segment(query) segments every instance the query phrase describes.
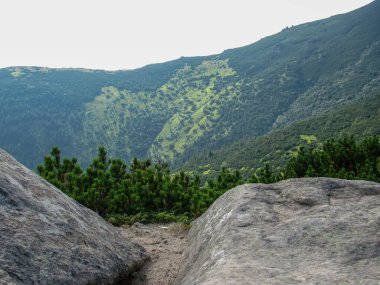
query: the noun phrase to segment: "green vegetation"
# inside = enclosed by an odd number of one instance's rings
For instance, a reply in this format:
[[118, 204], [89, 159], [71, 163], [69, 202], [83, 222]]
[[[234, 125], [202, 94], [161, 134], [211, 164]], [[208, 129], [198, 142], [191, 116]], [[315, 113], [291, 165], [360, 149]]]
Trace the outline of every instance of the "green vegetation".
[[301, 148], [299, 152], [288, 161], [286, 168], [286, 177], [333, 177], [345, 179], [355, 179], [368, 180], [380, 182], [380, 137], [377, 136], [369, 137], [358, 143], [353, 136], [345, 136], [337, 140], [332, 139], [325, 142], [321, 145], [317, 147], [313, 147]]
[[[0, 69], [0, 145], [28, 167], [35, 168], [41, 156], [48, 152], [52, 145], [60, 145], [63, 155], [78, 157], [82, 167], [87, 167], [96, 153], [99, 145], [104, 145], [112, 156], [129, 161], [134, 157], [141, 159], [149, 157], [154, 161], [165, 160], [174, 167], [180, 167], [195, 155], [204, 152], [212, 154], [235, 143], [255, 139], [327, 112], [334, 111], [361, 100], [378, 97], [380, 93], [380, 41], [380, 2], [375, 1], [357, 11], [286, 29], [279, 33], [244, 47], [228, 50], [218, 55], [203, 57], [183, 58], [134, 70], [109, 72], [97, 70], [71, 69], [52, 69], [33, 67], [15, 67]], [[326, 139], [319, 130], [298, 133], [295, 147], [307, 143], [300, 135], [314, 136], [320, 141]], [[201, 171], [211, 173], [218, 170], [210, 163], [211, 168]], [[359, 125], [367, 118], [359, 117], [353, 125]], [[325, 127], [327, 133], [335, 128], [335, 123]], [[257, 166], [244, 164], [249, 173]], [[257, 167], [268, 161], [269, 157], [259, 155], [263, 160]], [[345, 122], [336, 123], [340, 128]]]
[[267, 164], [251, 176], [250, 182], [259, 183], [271, 183], [290, 178], [315, 177], [330, 177], [355, 180], [367, 180], [380, 182], [380, 137], [376, 136], [366, 138], [359, 142], [352, 136], [344, 136], [336, 140], [334, 139], [328, 140], [319, 145], [315, 146], [310, 145], [306, 147], [301, 147], [297, 153], [288, 160], [286, 166], [281, 172], [275, 173], [271, 171], [271, 166]]
[[239, 170], [243, 176], [248, 176], [258, 168], [268, 163], [272, 166], [274, 172], [279, 172], [293, 154], [298, 152], [301, 147], [314, 146], [321, 142], [341, 136], [345, 134], [351, 134], [359, 139], [363, 137], [374, 135], [380, 135], [380, 92], [374, 98], [364, 99], [330, 112], [326, 112], [320, 115], [314, 116], [281, 129], [256, 138], [241, 140], [227, 147], [218, 150], [208, 149], [189, 159], [181, 168], [191, 173], [206, 174], [210, 177], [215, 177], [223, 165]]
[[193, 70], [190, 66], [186, 66], [177, 72], [175, 76], [166, 84], [162, 86], [158, 93], [164, 98], [173, 98], [168, 109], [172, 115], [165, 124], [148, 151], [148, 156], [157, 159], [163, 159], [167, 161], [173, 162], [176, 157], [182, 154], [199, 140], [212, 130], [215, 124], [221, 116], [221, 111], [225, 104], [237, 97], [237, 87], [226, 83], [227, 78], [233, 77], [236, 73], [228, 66], [228, 61], [215, 60], [203, 62]]
[[37, 167], [37, 173], [43, 177], [65, 193], [87, 207], [106, 217], [115, 224], [138, 221], [143, 222], [163, 222], [176, 221], [187, 222], [203, 213], [209, 207], [213, 201], [227, 190], [243, 182], [238, 172], [233, 173], [224, 169], [216, 181], [211, 180], [201, 187], [199, 176], [191, 177], [183, 172], [172, 174], [166, 164], [161, 162], [153, 164], [148, 160], [139, 160], [135, 158], [129, 166], [119, 159], [108, 159], [104, 146], [99, 148], [97, 157], [93, 160], [87, 169], [83, 171], [75, 158], [61, 160], [60, 149], [53, 147], [51, 153], [44, 158], [44, 163]]
[[329, 140], [317, 146], [310, 144], [307, 148], [301, 147], [297, 153], [289, 159], [284, 169], [280, 172], [273, 172], [269, 163], [259, 169], [246, 180], [240, 175], [239, 171], [232, 171], [223, 167], [216, 180], [208, 179], [202, 186], [200, 176], [193, 177], [183, 171], [172, 174], [165, 163], [160, 162], [153, 165], [149, 160], [139, 160], [135, 158], [129, 166], [119, 159], [108, 159], [105, 147], [100, 147], [97, 156], [85, 171], [81, 169], [76, 158], [64, 159], [61, 163], [60, 150], [54, 146], [51, 153], [44, 158], [44, 164], [37, 167], [38, 173], [71, 197], [105, 217], [111, 222], [118, 225], [123, 223], [144, 222], [167, 222], [178, 221], [187, 223], [200, 215], [220, 196], [226, 191], [245, 182], [264, 183], [273, 183], [284, 179], [298, 177], [334, 177], [348, 179], [364, 179], [380, 182], [380, 140], [378, 136], [369, 137], [360, 142], [356, 141], [353, 136], [345, 136], [337, 140]]

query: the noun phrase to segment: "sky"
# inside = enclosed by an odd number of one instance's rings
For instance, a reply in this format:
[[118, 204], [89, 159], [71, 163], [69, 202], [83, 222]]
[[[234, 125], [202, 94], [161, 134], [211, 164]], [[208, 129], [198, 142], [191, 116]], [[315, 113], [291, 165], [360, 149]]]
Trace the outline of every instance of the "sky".
[[184, 56], [199, 56], [219, 53], [226, 49], [243, 46], [257, 41], [264, 37], [277, 33], [286, 27], [325, 18], [350, 11], [370, 3], [370, 0], [0, 0], [0, 67], [19, 66], [73, 67], [111, 70], [124, 69], [132, 69], [146, 65], [175, 59]]

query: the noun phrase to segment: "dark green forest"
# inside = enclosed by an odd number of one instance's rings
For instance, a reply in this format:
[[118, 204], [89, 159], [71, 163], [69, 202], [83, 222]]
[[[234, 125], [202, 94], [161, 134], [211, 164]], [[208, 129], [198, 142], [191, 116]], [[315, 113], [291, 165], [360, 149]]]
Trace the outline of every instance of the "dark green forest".
[[76, 158], [64, 158], [62, 161], [59, 147], [53, 147], [51, 153], [44, 158], [44, 162], [37, 167], [37, 173], [53, 184], [65, 193], [87, 207], [95, 211], [115, 224], [138, 222], [162, 222], [177, 221], [188, 222], [202, 214], [214, 201], [226, 191], [238, 185], [246, 183], [272, 183], [291, 178], [312, 177], [333, 177], [345, 179], [362, 179], [380, 182], [380, 137], [376, 136], [368, 137], [360, 141], [356, 140], [353, 136], [344, 136], [339, 139], [328, 140], [320, 144], [302, 147], [291, 157], [280, 171], [273, 171], [271, 164], [266, 164], [259, 168], [247, 178], [243, 178], [238, 170], [222, 168], [215, 179], [208, 178], [203, 184], [201, 177], [191, 175], [182, 171], [172, 173], [165, 162], [153, 163], [149, 160], [139, 160], [135, 157], [129, 166], [119, 158], [108, 158], [105, 147], [99, 147], [98, 154], [92, 161], [87, 169], [83, 170]]
[[130, 165], [117, 158], [108, 158], [104, 147], [99, 147], [97, 156], [93, 160], [86, 170], [82, 170], [76, 158], [61, 158], [59, 147], [53, 147], [51, 153], [44, 158], [44, 162], [37, 167], [37, 173], [74, 199], [112, 221], [119, 222], [124, 218], [141, 221], [153, 221], [164, 222], [176, 220], [187, 221], [200, 215], [210, 206], [213, 201], [227, 190], [243, 182], [238, 171], [223, 170], [217, 180], [211, 180], [206, 184], [201, 186], [200, 178], [198, 176], [192, 177], [182, 171], [172, 174], [166, 163], [159, 162], [153, 165], [150, 160], [139, 160], [135, 158]]

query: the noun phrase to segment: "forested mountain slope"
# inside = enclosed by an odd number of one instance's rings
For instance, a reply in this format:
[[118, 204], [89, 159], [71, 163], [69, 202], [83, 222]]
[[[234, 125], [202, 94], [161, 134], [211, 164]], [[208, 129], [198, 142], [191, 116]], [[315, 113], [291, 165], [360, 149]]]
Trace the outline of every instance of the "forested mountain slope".
[[95, 70], [12, 67], [0, 70], [0, 146], [8, 151], [29, 167], [34, 167], [53, 145], [59, 145], [65, 156], [76, 156], [85, 164], [94, 156], [99, 145], [105, 145], [111, 154], [129, 160], [134, 156], [170, 161], [177, 166], [203, 150], [215, 150], [243, 139], [254, 138], [311, 116], [350, 104], [360, 99], [379, 96], [380, 85], [380, 0], [350, 13], [286, 29], [249, 46], [228, 50], [218, 55], [204, 57], [184, 58], [135, 70], [110, 72]]
[[380, 92], [377, 95], [369, 99], [363, 99], [341, 108], [337, 110], [330, 111], [302, 120], [291, 125], [256, 138], [247, 139], [243, 139], [216, 151], [206, 150], [191, 158], [181, 166], [183, 170], [211, 177], [216, 175], [220, 171], [222, 167], [229, 167], [240, 170], [244, 174], [249, 174], [269, 163], [276, 169], [285, 165], [287, 160], [298, 151], [300, 147], [312, 144], [316, 145], [329, 139], [337, 138], [347, 135], [353, 135], [360, 140], [365, 136], [380, 135]]

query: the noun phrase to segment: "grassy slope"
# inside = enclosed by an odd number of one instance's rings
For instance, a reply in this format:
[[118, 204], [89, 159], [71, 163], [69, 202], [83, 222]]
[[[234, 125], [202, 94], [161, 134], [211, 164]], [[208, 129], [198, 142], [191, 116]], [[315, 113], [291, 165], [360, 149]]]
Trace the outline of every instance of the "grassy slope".
[[327, 112], [295, 123], [282, 129], [254, 139], [242, 140], [235, 143], [227, 147], [214, 152], [210, 151], [205, 151], [200, 155], [194, 157], [187, 162], [184, 166], [185, 170], [207, 175], [212, 175], [219, 171], [222, 166], [228, 166], [249, 173], [269, 162], [275, 167], [282, 166], [289, 156], [296, 151], [299, 146], [311, 143], [316, 143], [345, 134], [352, 134], [359, 138], [363, 136], [374, 135], [380, 135], [380, 93], [372, 98], [361, 100], [352, 104], [333, 111]]

